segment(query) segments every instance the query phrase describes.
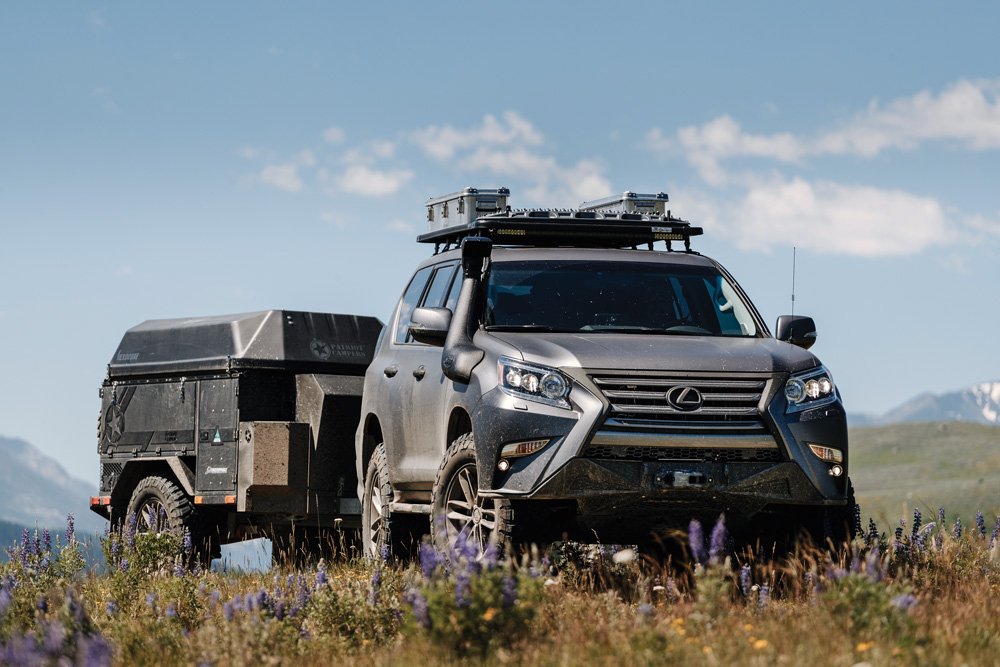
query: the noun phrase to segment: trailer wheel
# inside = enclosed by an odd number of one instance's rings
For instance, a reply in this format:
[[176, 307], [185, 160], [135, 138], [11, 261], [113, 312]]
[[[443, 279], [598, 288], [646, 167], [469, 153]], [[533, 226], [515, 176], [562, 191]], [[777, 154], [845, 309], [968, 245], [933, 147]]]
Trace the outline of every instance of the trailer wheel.
[[181, 534], [185, 528], [193, 530], [194, 507], [191, 501], [186, 495], [172, 480], [158, 476], [150, 476], [140, 480], [133, 492], [128, 505], [128, 515], [136, 515], [136, 531], [141, 533], [169, 531]]
[[364, 490], [362, 501], [362, 527], [361, 532], [363, 553], [366, 558], [380, 561], [384, 561], [393, 556], [406, 557], [412, 553], [415, 546], [426, 531], [426, 522], [421, 527], [421, 522], [427, 516], [394, 514], [390, 509], [393, 498], [393, 490], [389, 480], [387, 459], [384, 444], [379, 444], [374, 450], [366, 472]]
[[460, 536], [479, 551], [480, 557], [490, 544], [495, 544], [501, 554], [511, 547], [514, 524], [513, 508], [509, 500], [482, 497], [479, 495], [478, 476], [473, 433], [468, 433], [459, 437], [451, 444], [439, 468], [432, 490], [432, 510], [431, 533], [433, 541], [438, 548], [447, 553], [453, 553]]

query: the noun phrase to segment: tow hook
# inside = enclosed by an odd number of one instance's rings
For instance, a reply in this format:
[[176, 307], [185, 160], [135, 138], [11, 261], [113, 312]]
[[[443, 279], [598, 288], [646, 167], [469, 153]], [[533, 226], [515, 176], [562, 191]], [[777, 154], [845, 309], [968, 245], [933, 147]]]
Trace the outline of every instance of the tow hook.
[[697, 488], [706, 486], [709, 480], [705, 474], [696, 472], [684, 471], [661, 470], [656, 473], [654, 477], [654, 484], [659, 488]]

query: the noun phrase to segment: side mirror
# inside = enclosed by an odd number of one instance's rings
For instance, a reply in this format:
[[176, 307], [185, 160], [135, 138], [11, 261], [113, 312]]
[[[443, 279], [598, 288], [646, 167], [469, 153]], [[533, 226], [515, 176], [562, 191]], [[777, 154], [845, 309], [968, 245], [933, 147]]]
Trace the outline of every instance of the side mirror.
[[808, 350], [816, 341], [817, 335], [815, 323], [811, 317], [787, 315], [782, 315], [777, 318], [775, 338], [803, 348]]
[[422, 343], [437, 346], [443, 346], [446, 337], [451, 324], [452, 312], [446, 308], [440, 308], [420, 307], [413, 311], [408, 329], [415, 341]]

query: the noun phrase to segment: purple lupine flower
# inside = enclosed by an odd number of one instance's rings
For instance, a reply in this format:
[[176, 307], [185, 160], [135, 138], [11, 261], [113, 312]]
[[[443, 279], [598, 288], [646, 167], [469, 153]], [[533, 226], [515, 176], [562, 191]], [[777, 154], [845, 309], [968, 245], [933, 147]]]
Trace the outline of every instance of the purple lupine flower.
[[82, 638], [78, 652], [82, 655], [82, 659], [79, 664], [89, 667], [108, 667], [112, 666], [113, 651], [111, 646], [105, 638], [99, 635], [90, 635]]
[[863, 527], [861, 506], [855, 502], [852, 509], [852, 518], [853, 534], [857, 536], [863, 535]]
[[688, 534], [689, 540], [689, 545], [691, 556], [696, 563], [705, 563], [707, 556], [705, 551], [703, 531], [701, 523], [696, 519], [692, 519], [689, 525], [689, 530]]
[[380, 594], [382, 574], [380, 568], [376, 566], [370, 581], [368, 601], [369, 606], [376, 607], [378, 604]]
[[277, 621], [283, 621], [287, 614], [285, 601], [279, 599], [274, 606], [274, 615]]
[[434, 548], [435, 547], [428, 543], [424, 542], [419, 545], [418, 556], [422, 572], [425, 579], [430, 580], [438, 568], [446, 563], [444, 556]]
[[47, 613], [48, 609], [48, 601], [44, 596], [40, 596], [36, 602], [36, 607], [39, 611], [43, 613]]
[[13, 601], [13, 598], [10, 592], [5, 588], [0, 588], [0, 617], [1, 619], [10, 607]]
[[517, 588], [518, 584], [516, 578], [507, 574], [503, 579], [501, 593], [502, 607], [505, 609], [509, 608], [515, 605], [517, 600]]
[[981, 539], [985, 540], [986, 536], [986, 529], [985, 520], [983, 515], [981, 511], [977, 510], [975, 518], [975, 523]]
[[728, 537], [723, 513], [723, 515], [720, 515], [710, 535], [709, 556], [710, 563], [719, 564], [724, 560], [726, 553]]
[[181, 578], [186, 575], [186, 569], [180, 556], [175, 558], [174, 568], [173, 572], [175, 577]]
[[865, 540], [866, 543], [866, 547], [870, 547], [879, 541], [879, 533], [877, 525], [873, 518], [870, 517], [868, 525], [868, 533]]
[[913, 512], [913, 523], [911, 533], [911, 541], [917, 542], [918, 536], [919, 535], [922, 523], [922, 514], [919, 508], [915, 508]]
[[44, 651], [51, 657], [55, 657], [61, 654], [66, 640], [66, 631], [62, 624], [58, 622], [52, 622], [50, 623], [45, 623], [43, 629], [43, 641], [42, 646]]
[[934, 542], [935, 546], [938, 551], [942, 550], [944, 541], [943, 536], [939, 531], [934, 538]]
[[467, 562], [476, 562], [481, 554], [480, 548], [478, 542], [471, 538], [468, 529], [462, 529], [457, 536], [453, 546], [454, 561], [458, 562], [463, 560]]
[[467, 608], [471, 603], [471, 595], [470, 588], [471, 580], [468, 571], [464, 570], [460, 570], [456, 575], [455, 592], [456, 606], [460, 608]]
[[38, 529], [36, 528], [33, 534], [32, 545], [32, 551], [31, 556], [37, 557], [41, 555], [41, 550], [40, 535]]
[[109, 599], [106, 604], [105, 610], [107, 615], [110, 617], [114, 617], [118, 613], [119, 609], [117, 604], [114, 599]]
[[740, 590], [744, 597], [749, 596], [752, 583], [751, 570], [750, 566], [745, 564], [741, 567], [739, 577], [739, 584]]
[[499, 561], [500, 550], [498, 545], [495, 541], [491, 541], [487, 546], [483, 553], [483, 564], [487, 570], [491, 570], [495, 569]]
[[870, 550], [865, 560], [865, 573], [869, 579], [875, 582], [881, 581], [885, 575], [884, 566], [879, 549], [876, 547]]
[[998, 516], [995, 522], [990, 541], [990, 549], [992, 549], [1000, 536], [1000, 516]]
[[67, 545], [75, 543], [75, 518], [73, 514], [69, 513], [66, 518], [66, 529], [65, 536]]
[[391, 553], [390, 547], [388, 543], [382, 543], [380, 550], [380, 558], [382, 563], [388, 563], [390, 559]]
[[223, 614], [226, 621], [231, 622], [233, 621], [235, 616], [236, 608], [234, 601], [227, 601], [223, 606]]
[[917, 603], [917, 598], [911, 594], [903, 594], [893, 598], [890, 603], [900, 610], [907, 611]]
[[962, 536], [962, 526], [961, 517], [957, 517], [953, 526], [952, 532], [954, 539], [959, 540]]
[[430, 629], [432, 625], [432, 621], [430, 617], [427, 600], [421, 592], [414, 588], [410, 588], [404, 596], [405, 601], [411, 606], [415, 619], [420, 626], [426, 630]]
[[182, 542], [182, 549], [185, 554], [190, 556], [193, 551], [193, 547], [192, 538], [191, 532], [186, 528], [183, 533]]
[[938, 524], [943, 527], [945, 524], [946, 516], [944, 507], [939, 507], [938, 512]]
[[22, 528], [22, 538], [20, 544], [18, 555], [22, 566], [26, 568], [29, 555], [29, 551], [28, 546], [30, 542], [30, 533], [28, 528]]
[[174, 603], [169, 603], [164, 615], [168, 618], [173, 619], [177, 617], [177, 612], [176, 607]]
[[217, 590], [213, 590], [209, 597], [210, 606], [215, 607], [221, 599], [221, 591]]
[[138, 520], [138, 516], [133, 512], [128, 515], [126, 523], [125, 534], [126, 545], [130, 549], [134, 549], [136, 544], [136, 537]]
[[643, 603], [638, 606], [637, 611], [639, 616], [645, 618], [650, 618], [654, 616], [655, 612], [655, 608], [651, 604], [647, 603]]
[[51, 553], [52, 547], [51, 535], [48, 528], [44, 528], [42, 532], [42, 546], [43, 552], [47, 554]]
[[321, 559], [317, 565], [317, 569], [315, 585], [315, 589], [318, 590], [326, 585], [328, 581], [325, 560]]
[[766, 608], [769, 602], [770, 593], [770, 589], [769, 584], [765, 583], [760, 586], [757, 604], [758, 604], [758, 608], [762, 609]]

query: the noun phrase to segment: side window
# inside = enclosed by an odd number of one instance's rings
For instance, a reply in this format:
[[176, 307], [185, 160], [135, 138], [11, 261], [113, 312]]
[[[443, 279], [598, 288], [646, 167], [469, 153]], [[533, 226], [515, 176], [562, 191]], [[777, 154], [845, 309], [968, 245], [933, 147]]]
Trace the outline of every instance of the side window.
[[415, 274], [403, 295], [398, 311], [393, 340], [396, 344], [405, 343], [408, 332], [408, 327], [412, 313], [424, 291], [431, 273], [434, 267], [425, 267]]
[[426, 307], [443, 307], [455, 270], [456, 264], [443, 265], [436, 270], [426, 294], [420, 305]]
[[454, 313], [457, 302], [462, 286], [463, 280], [461, 271], [457, 271], [448, 294], [448, 296], [444, 306]]

